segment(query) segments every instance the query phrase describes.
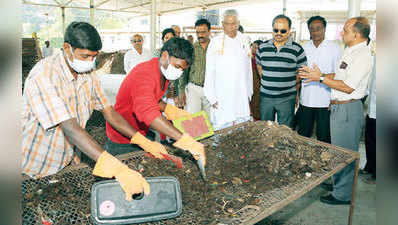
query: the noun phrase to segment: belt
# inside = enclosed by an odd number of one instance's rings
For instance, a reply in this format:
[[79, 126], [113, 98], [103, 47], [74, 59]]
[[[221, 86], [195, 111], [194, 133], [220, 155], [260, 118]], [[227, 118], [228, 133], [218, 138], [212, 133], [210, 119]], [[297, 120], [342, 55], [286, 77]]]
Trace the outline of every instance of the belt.
[[338, 104], [344, 104], [354, 102], [360, 99], [351, 99], [349, 100], [340, 101], [336, 100], [331, 100], [330, 103], [331, 105], [335, 104], [333, 105]]
[[191, 83], [197, 86], [203, 87], [204, 85], [205, 84], [201, 84], [190, 81], [190, 83]]

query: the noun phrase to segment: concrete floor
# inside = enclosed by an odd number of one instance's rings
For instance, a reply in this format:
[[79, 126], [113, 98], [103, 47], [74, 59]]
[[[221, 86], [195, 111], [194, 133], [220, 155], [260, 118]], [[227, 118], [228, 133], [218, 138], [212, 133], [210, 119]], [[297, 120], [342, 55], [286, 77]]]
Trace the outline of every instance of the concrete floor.
[[[303, 196], [264, 220], [255, 225], [337, 225], [343, 225], [348, 224], [349, 206], [338, 206], [328, 205], [320, 202], [319, 198], [328, 192], [318, 186]], [[358, 179], [353, 221], [353, 225], [376, 225], [376, 185], [371, 185], [367, 184], [362, 181], [363, 176], [361, 174]], [[363, 168], [366, 162], [365, 149], [364, 143], [361, 142], [359, 150], [361, 154], [360, 164], [360, 168]]]

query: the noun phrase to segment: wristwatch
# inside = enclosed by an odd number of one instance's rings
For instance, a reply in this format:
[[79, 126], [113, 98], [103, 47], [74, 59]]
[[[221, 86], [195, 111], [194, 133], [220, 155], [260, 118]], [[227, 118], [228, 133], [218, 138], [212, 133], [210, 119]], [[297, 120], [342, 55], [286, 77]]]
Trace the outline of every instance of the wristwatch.
[[325, 74], [322, 74], [320, 78], [320, 81], [318, 82], [322, 83], [325, 77]]

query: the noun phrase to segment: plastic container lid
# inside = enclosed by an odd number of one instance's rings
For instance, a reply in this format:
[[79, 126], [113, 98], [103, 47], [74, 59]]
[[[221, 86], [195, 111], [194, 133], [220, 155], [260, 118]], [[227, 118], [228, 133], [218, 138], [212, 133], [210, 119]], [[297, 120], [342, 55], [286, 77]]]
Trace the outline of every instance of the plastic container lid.
[[137, 197], [130, 202], [126, 201], [124, 192], [116, 180], [110, 180], [98, 182], [93, 185], [91, 189], [91, 217], [95, 225], [96, 224], [123, 224], [142, 223], [177, 217], [182, 213], [182, 199], [179, 181], [174, 177], [151, 177], [146, 179], [150, 186], [150, 195], [146, 197], [143, 193]]

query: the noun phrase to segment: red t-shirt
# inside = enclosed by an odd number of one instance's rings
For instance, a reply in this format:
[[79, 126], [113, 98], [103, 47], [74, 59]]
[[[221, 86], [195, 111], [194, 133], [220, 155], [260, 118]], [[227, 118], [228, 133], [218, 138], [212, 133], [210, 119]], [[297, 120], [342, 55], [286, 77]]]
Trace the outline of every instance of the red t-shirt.
[[[148, 130], [150, 125], [154, 119], [161, 115], [159, 104], [159, 102], [163, 96], [168, 86], [168, 81], [167, 79], [163, 88], [160, 85], [160, 79], [159, 58], [153, 58], [150, 60], [142, 63], [133, 68], [123, 81], [119, 89], [114, 107], [115, 110], [129, 122], [129, 124], [142, 134], [145, 135]], [[130, 139], [125, 137], [117, 131], [107, 122], [106, 125], [106, 134], [111, 141], [117, 143], [129, 143]]]

